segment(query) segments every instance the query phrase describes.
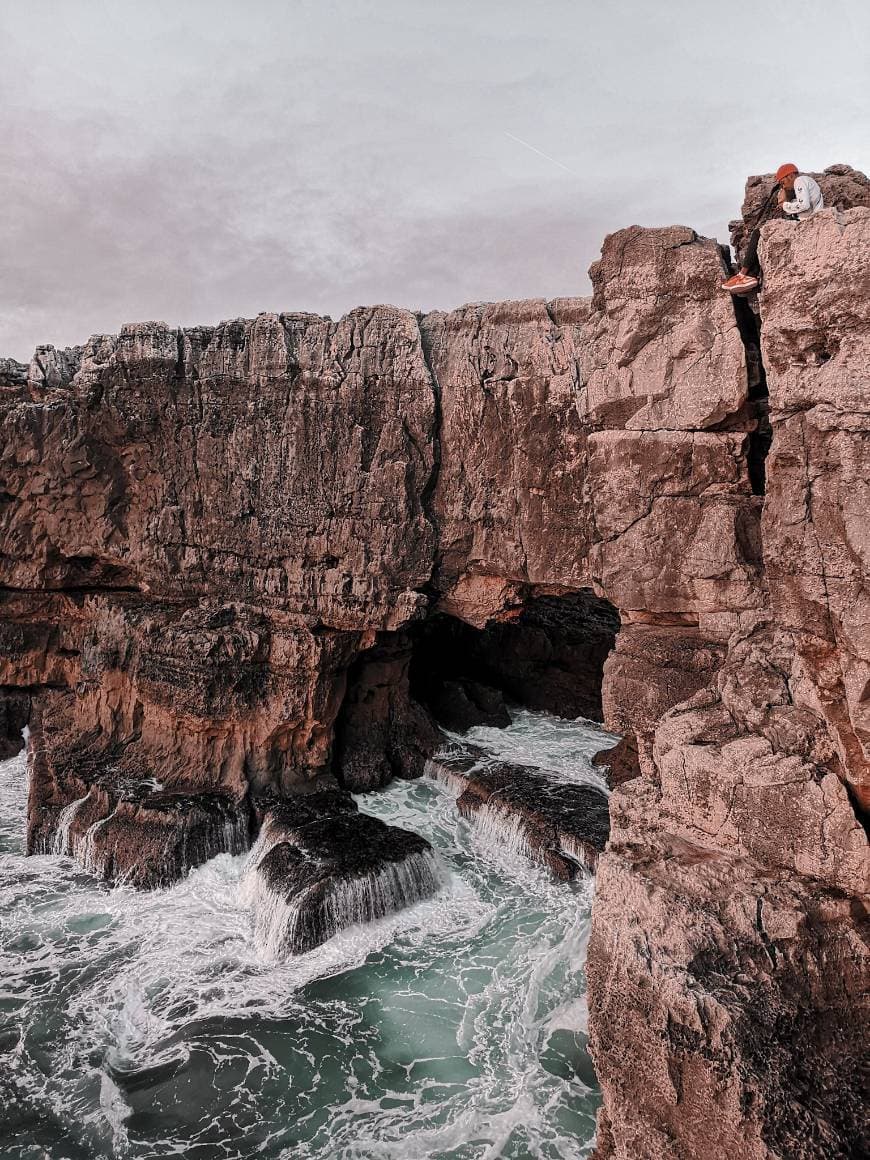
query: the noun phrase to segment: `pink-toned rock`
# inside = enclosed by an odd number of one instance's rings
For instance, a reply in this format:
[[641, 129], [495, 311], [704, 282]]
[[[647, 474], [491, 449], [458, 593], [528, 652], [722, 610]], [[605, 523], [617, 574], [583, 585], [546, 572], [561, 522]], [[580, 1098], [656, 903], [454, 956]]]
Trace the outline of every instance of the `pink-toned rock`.
[[635, 779], [616, 791], [611, 800], [611, 841], [599, 864], [587, 970], [591, 1007], [591, 1044], [604, 1099], [596, 1158], [627, 1160], [843, 1160], [861, 1153], [866, 1136], [866, 1112], [859, 1081], [868, 1009], [866, 981], [870, 972], [870, 931], [863, 909], [841, 892], [675, 836], [659, 823], [658, 787], [645, 779]]
[[560, 299], [551, 305], [538, 300], [467, 306], [450, 313], [433, 312], [421, 318], [421, 329], [440, 397], [440, 468], [432, 499], [432, 514], [438, 529], [439, 556], [435, 579], [441, 595], [441, 608], [480, 627], [509, 604], [521, 605], [526, 585], [574, 589], [588, 585], [587, 550], [593, 536], [585, 490], [587, 465], [586, 430], [578, 415], [581, 327], [589, 312], [588, 299]]
[[[751, 858], [758, 864], [782, 868], [800, 876], [817, 878], [833, 887], [852, 894], [865, 894], [870, 888], [870, 862], [866, 833], [856, 818], [843, 783], [830, 767], [778, 749], [768, 737], [742, 731], [722, 702], [707, 694], [699, 694], [692, 702], [671, 711], [656, 729], [653, 757], [661, 788], [659, 815], [668, 831], [710, 848]], [[788, 713], [779, 730], [776, 714], [770, 714], [768, 729], [775, 736], [795, 730]]]
[[[341, 321], [291, 313], [186, 330], [144, 323], [63, 351], [40, 347], [30, 367], [0, 361], [0, 732], [9, 740], [32, 705], [30, 849], [65, 848], [107, 877], [159, 883], [183, 872], [188, 838], [202, 856], [240, 845], [243, 825], [282, 799], [294, 815], [301, 794], [377, 787], [393, 776], [419, 773], [436, 736], [413, 679], [441, 617], [511, 644], [515, 683], [502, 678], [508, 646], [458, 688], [481, 714], [498, 718], [510, 689], [554, 689], [575, 707], [578, 682], [595, 683], [617, 608], [623, 633], [605, 668], [601, 701], [607, 723], [627, 735], [613, 763], [634, 774], [614, 793], [612, 842], [602, 855], [588, 963], [591, 1036], [604, 1098], [598, 1154], [612, 1160], [707, 1160], [712, 1143], [724, 1160], [817, 1160], [860, 1154], [860, 1120], [855, 1085], [867, 965], [865, 935], [870, 677], [867, 528], [870, 209], [848, 209], [763, 229], [762, 367], [754, 315], [721, 292], [721, 249], [682, 226], [611, 234], [593, 271], [594, 298], [477, 305], [421, 316], [387, 306], [354, 311]], [[566, 614], [593, 589], [603, 630], [593, 650], [560, 653], [550, 630], [585, 623]], [[531, 612], [562, 601], [543, 632]], [[832, 173], [857, 198], [860, 174]]]
[[826, 211], [801, 224], [773, 223], [764, 230], [765, 291], [762, 298], [763, 342], [770, 387], [774, 441], [769, 463], [770, 487], [763, 522], [771, 605], [777, 623], [790, 631], [806, 672], [804, 696], [827, 721], [838, 750], [844, 778], [864, 809], [870, 809], [870, 603], [867, 580], [870, 569], [870, 538], [867, 515], [870, 501], [870, 208]]
[[78, 372], [70, 379], [71, 359], [43, 351], [31, 367], [31, 396], [6, 411], [1, 469], [14, 505], [8, 505], [1, 529], [0, 579], [16, 587], [126, 586], [173, 599], [217, 595], [287, 607], [340, 629], [396, 628], [426, 607], [417, 589], [430, 578], [435, 534], [421, 502], [434, 468], [434, 392], [414, 315], [388, 306], [353, 312], [337, 323], [311, 315], [274, 315], [182, 332], [157, 323], [125, 327], [118, 337], [97, 336], [83, 348]]
[[757, 532], [758, 507], [751, 495], [747, 469], [745, 436], [739, 433], [606, 431], [589, 436], [590, 487], [597, 539], [592, 555], [596, 585], [622, 610], [684, 617], [689, 623], [698, 623], [705, 614], [736, 613], [758, 605], [759, 571]]
[[[804, 223], [773, 222], [762, 232], [761, 336], [773, 434], [761, 523], [757, 519], [760, 497], [742, 501], [731, 476], [710, 465], [700, 477], [691, 467], [673, 515], [651, 522], [655, 508], [668, 502], [664, 458], [614, 450], [593, 468], [603, 438], [618, 448], [613, 431], [590, 437], [590, 477], [600, 542], [593, 551], [597, 584], [615, 600], [629, 624], [605, 670], [604, 704], [607, 720], [635, 730], [643, 778], [627, 781], [612, 797], [612, 840], [600, 862], [588, 962], [591, 1037], [604, 1099], [597, 1156], [602, 1160], [708, 1160], [711, 1138], [723, 1160], [817, 1160], [861, 1154], [866, 1120], [854, 1087], [870, 960], [868, 953], [867, 735], [868, 641], [866, 509], [868, 385], [867, 271], [870, 267], [870, 210], [827, 211]], [[707, 492], [691, 488], [705, 477], [726, 485], [713, 510], [726, 499], [740, 515], [697, 536]], [[706, 640], [721, 650], [693, 685], [687, 660]], [[666, 704], [670, 656], [680, 675], [670, 680], [670, 693], [689, 695], [680, 705]], [[677, 644], [691, 630], [698, 634], [681, 659]], [[662, 620], [672, 617], [670, 653]], [[607, 475], [620, 464], [620, 481]]]
[[725, 654], [725, 647], [702, 636], [695, 626], [678, 624], [629, 624], [618, 633], [615, 647], [605, 663], [603, 690], [604, 717], [610, 729], [618, 733], [634, 737], [640, 769], [649, 776], [655, 777], [652, 750], [655, 728], [663, 716], [674, 706], [687, 700], [712, 680]]
[[634, 226], [607, 236], [600, 260], [589, 269], [594, 289], [592, 312], [584, 328], [582, 361], [584, 380], [582, 412], [592, 424], [634, 430], [701, 430], [716, 427], [742, 410], [747, 398], [746, 357], [731, 304], [725, 295], [711, 295], [711, 288], [722, 280], [724, 265], [719, 245], [683, 226], [649, 230]]

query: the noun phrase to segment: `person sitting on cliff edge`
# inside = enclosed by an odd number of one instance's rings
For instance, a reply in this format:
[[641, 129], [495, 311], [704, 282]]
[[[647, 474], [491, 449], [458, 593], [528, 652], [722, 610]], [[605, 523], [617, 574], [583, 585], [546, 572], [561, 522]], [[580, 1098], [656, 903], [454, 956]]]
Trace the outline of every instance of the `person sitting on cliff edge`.
[[[761, 210], [747, 241], [741, 266], [737, 273], [722, 283], [722, 289], [733, 294], [746, 293], [758, 287], [760, 269], [757, 252], [762, 224], [780, 210], [788, 217], [804, 220], [824, 208], [824, 198], [818, 183], [809, 175], [801, 174], [794, 164], [788, 163], [780, 166], [776, 172], [774, 188]], [[775, 208], [771, 205], [774, 191], [777, 191], [777, 204]]]

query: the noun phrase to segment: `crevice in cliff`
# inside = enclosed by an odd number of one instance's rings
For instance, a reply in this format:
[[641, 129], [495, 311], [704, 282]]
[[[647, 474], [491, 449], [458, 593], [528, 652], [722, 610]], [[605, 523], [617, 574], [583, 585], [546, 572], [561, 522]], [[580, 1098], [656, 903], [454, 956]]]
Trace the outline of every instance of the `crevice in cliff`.
[[772, 431], [769, 415], [769, 395], [761, 345], [761, 326], [760, 315], [753, 310], [746, 298], [738, 296], [731, 296], [737, 325], [745, 349], [748, 395], [754, 426], [747, 439], [747, 466], [753, 494], [764, 496], [766, 489], [766, 461], [772, 442]]
[[432, 470], [420, 493], [420, 503], [424, 514], [432, 529], [434, 541], [432, 571], [428, 582], [421, 587], [421, 591], [434, 601], [438, 595], [437, 582], [440, 570], [439, 530], [434, 505], [434, 497], [440, 474], [442, 459], [441, 434], [443, 427], [442, 404], [442, 392], [434, 366], [432, 355], [431, 340], [423, 324], [426, 315], [415, 313], [424, 362], [429, 375], [433, 397], [433, 425], [432, 438], [433, 460]]

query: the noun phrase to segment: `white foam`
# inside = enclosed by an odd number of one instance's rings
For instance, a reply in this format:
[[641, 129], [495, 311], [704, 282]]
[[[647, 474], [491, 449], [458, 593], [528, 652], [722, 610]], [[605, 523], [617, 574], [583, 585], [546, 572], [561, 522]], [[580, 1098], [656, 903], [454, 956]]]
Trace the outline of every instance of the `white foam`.
[[[250, 914], [238, 895], [245, 856], [219, 855], [167, 890], [147, 892], [108, 887], [79, 872], [67, 858], [23, 857], [24, 761], [0, 762], [0, 989], [19, 1040], [11, 1064], [20, 1097], [61, 1126], [75, 1109], [78, 1152], [149, 1160], [208, 1151], [207, 1141], [252, 1140], [258, 1154], [315, 1160], [425, 1159], [462, 1149], [475, 1156], [504, 1154], [577, 1159], [590, 1151], [596, 1102], [579, 1080], [541, 1065], [549, 1035], [574, 1019], [570, 1005], [584, 996], [583, 963], [592, 887], [554, 884], [546, 873], [529, 862], [508, 873], [485, 849], [455, 809], [455, 796], [427, 779], [359, 797], [366, 812], [427, 837], [450, 875], [437, 895], [377, 921], [347, 928], [309, 954], [274, 961], [260, 954], [251, 937]], [[163, 1065], [181, 1070], [155, 1088], [142, 1076]], [[64, 1156], [60, 1142], [45, 1151]]]
[[609, 787], [601, 770], [590, 763], [596, 752], [615, 744], [619, 739], [618, 735], [608, 733], [595, 723], [584, 718], [567, 719], [522, 709], [511, 710], [511, 725], [506, 728], [475, 726], [464, 735], [448, 733], [449, 745], [443, 752], [448, 753], [462, 747], [463, 742], [484, 749], [487, 755], [482, 764], [497, 761], [533, 768], [548, 774], [561, 783], [591, 785], [609, 794]]
[[50, 847], [50, 852], [56, 856], [71, 856], [73, 852], [70, 830], [79, 809], [88, 799], [89, 794], [87, 793], [81, 797], [72, 801], [59, 812], [53, 836], [45, 844]]

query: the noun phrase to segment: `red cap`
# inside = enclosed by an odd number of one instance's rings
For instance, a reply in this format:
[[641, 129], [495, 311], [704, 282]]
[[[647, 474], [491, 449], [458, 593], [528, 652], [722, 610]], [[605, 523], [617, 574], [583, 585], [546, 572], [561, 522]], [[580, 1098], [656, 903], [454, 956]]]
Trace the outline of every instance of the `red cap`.
[[799, 173], [798, 167], [791, 163], [785, 163], [778, 168], [775, 175], [777, 183], [778, 182], [782, 181], [787, 175]]

